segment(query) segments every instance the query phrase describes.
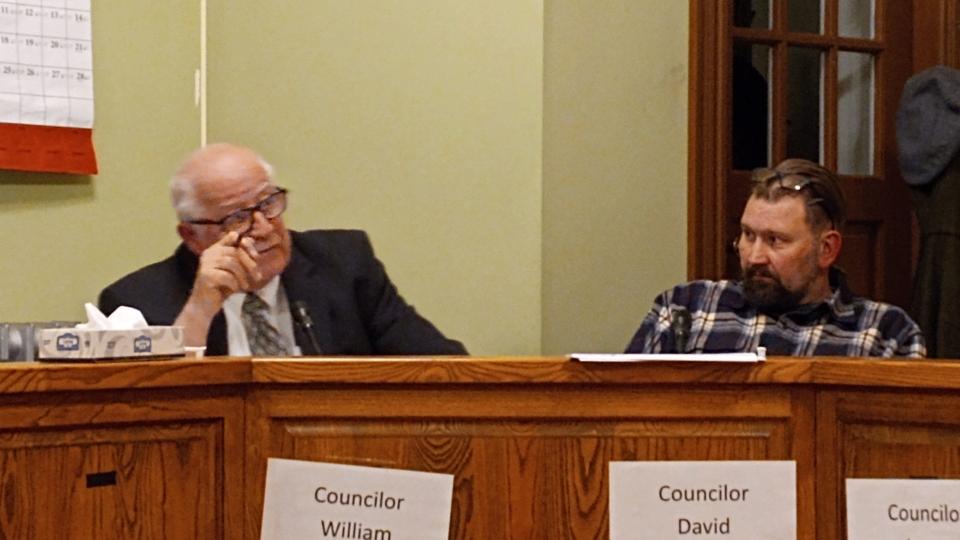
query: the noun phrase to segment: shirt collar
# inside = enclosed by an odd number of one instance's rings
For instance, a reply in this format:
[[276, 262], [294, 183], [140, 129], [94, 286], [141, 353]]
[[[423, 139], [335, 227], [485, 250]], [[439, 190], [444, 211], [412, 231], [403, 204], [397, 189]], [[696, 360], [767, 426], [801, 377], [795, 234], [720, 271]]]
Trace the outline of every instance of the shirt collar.
[[273, 278], [259, 290], [253, 292], [258, 296], [269, 306], [270, 310], [275, 310], [278, 303], [278, 295], [280, 280], [280, 276], [278, 275]]
[[831, 267], [829, 275], [830, 283], [833, 293], [825, 302], [832, 312], [833, 316], [839, 320], [855, 321], [857, 317], [854, 308], [854, 302], [855, 298], [852, 292], [847, 285], [846, 274], [840, 269], [835, 267]]

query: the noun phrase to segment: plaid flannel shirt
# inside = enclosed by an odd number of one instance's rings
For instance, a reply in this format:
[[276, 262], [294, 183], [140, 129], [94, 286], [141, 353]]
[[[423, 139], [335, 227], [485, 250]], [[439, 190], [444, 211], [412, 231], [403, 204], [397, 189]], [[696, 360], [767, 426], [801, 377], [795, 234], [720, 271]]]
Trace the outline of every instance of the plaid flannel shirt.
[[740, 282], [728, 281], [696, 281], [679, 285], [659, 295], [627, 349], [627, 353], [677, 353], [671, 322], [671, 311], [681, 308], [687, 309], [692, 320], [685, 353], [753, 352], [760, 346], [766, 347], [768, 355], [808, 356], [892, 357], [896, 356], [925, 357], [926, 349], [919, 326], [899, 307], [852, 296], [839, 276], [832, 296], [818, 304], [801, 306], [776, 318], [760, 313], [746, 301]]

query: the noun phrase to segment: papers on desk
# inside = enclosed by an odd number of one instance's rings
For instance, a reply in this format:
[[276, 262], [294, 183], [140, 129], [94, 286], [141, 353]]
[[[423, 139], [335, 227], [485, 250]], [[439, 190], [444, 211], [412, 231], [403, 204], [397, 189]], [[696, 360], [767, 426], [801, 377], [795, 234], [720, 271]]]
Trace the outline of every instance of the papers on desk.
[[447, 540], [450, 528], [454, 475], [431, 472], [268, 458], [260, 540], [292, 540], [326, 538], [351, 538]]
[[766, 360], [766, 349], [760, 346], [756, 353], [720, 353], [698, 354], [612, 354], [574, 353], [569, 355], [571, 359], [583, 362], [638, 362], [661, 361], [702, 362], [761, 362]]
[[956, 539], [960, 530], [960, 507], [960, 481], [941, 479], [863, 479], [845, 478], [847, 526], [847, 539], [852, 540], [898, 540], [906, 538], [927, 539]]
[[609, 539], [655, 540], [693, 538], [710, 538], [792, 540], [797, 538], [797, 502], [796, 463], [792, 461], [609, 461]]

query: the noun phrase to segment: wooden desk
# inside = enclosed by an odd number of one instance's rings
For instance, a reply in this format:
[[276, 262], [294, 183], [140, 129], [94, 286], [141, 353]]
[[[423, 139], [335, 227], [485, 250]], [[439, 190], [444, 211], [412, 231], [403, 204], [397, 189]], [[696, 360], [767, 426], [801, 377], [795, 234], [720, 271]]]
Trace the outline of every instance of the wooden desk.
[[58, 365], [31, 363], [0, 363], [0, 537], [14, 539], [87, 538], [242, 538], [243, 491], [243, 409], [251, 365], [249, 360], [194, 362], [178, 360], [136, 363]]
[[847, 477], [960, 477], [960, 363], [776, 358], [758, 365], [702, 364], [582, 364], [558, 358], [390, 359], [273, 359], [225, 358], [83, 365], [47, 364], [0, 364], [0, 537], [258, 538], [267, 456], [452, 473], [455, 478], [450, 538], [607, 538], [607, 463], [612, 460], [788, 459], [797, 461], [799, 539], [843, 539], [843, 479]]

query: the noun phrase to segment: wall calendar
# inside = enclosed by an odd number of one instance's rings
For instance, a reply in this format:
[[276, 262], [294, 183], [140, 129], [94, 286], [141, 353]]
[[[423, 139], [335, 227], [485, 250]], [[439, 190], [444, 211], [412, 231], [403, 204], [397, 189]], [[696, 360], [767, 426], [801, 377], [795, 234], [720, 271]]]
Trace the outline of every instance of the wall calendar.
[[0, 1], [0, 169], [92, 174], [97, 171], [92, 142], [94, 111], [91, 0], [23, 0], [19, 1]]

